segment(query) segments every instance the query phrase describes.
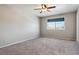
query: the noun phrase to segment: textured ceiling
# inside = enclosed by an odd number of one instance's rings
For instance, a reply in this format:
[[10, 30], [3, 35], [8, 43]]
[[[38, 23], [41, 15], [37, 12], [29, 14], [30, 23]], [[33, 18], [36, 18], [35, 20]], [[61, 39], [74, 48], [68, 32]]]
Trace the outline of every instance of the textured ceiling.
[[[40, 13], [40, 10], [33, 10], [33, 13], [37, 16], [41, 17], [53, 15], [66, 13], [70, 12], [74, 12], [75, 11], [79, 8], [79, 4], [55, 4], [57, 5], [53, 4], [57, 7], [53, 9], [50, 9], [51, 12], [46, 12]], [[33, 8], [41, 7], [40, 6], [40, 5], [38, 5]], [[47, 5], [50, 6], [51, 6], [51, 5]], [[52, 5], [52, 6], [53, 6], [54, 5]]]
[[[42, 17], [47, 16], [53, 15], [66, 13], [70, 12], [74, 12], [75, 11], [79, 8], [79, 4], [53, 4], [57, 7], [56, 8], [50, 9], [50, 12], [46, 12], [40, 13], [40, 10], [34, 10], [35, 8], [39, 8], [40, 6], [40, 4], [20, 4], [16, 5], [17, 4], [13, 5], [7, 5], [9, 6], [13, 6], [17, 8], [22, 9], [25, 11], [25, 14], [27, 10], [28, 11], [32, 13], [36, 16]], [[49, 6], [53, 6], [52, 3], [51, 5], [47, 5]], [[23, 8], [21, 8], [21, 7], [22, 7]]]

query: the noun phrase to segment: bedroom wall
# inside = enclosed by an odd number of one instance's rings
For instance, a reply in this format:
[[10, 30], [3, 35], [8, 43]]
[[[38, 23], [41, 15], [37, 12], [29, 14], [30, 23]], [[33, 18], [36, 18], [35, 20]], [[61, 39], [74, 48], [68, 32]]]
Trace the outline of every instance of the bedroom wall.
[[40, 36], [40, 32], [39, 27], [40, 26], [39, 23], [39, 18], [38, 18], [33, 14], [31, 10], [32, 10], [32, 5], [0, 5], [0, 47], [7, 46], [9, 44], [15, 43], [27, 40], [38, 38]]
[[77, 28], [76, 33], [77, 37], [76, 35], [77, 39], [78, 42], [79, 40], [79, 8], [77, 11], [77, 22], [76, 20], [77, 24], [76, 22], [77, 27], [75, 28]]
[[[44, 16], [41, 20], [41, 26], [40, 24], [41, 28], [41, 37], [54, 38], [68, 40], [76, 40], [76, 12], [70, 12], [72, 13], [68, 13], [57, 15], [45, 17]], [[50, 31], [46, 29], [47, 27], [47, 21], [48, 19], [61, 18], [59, 17], [64, 17], [65, 25], [65, 30], [54, 31]]]

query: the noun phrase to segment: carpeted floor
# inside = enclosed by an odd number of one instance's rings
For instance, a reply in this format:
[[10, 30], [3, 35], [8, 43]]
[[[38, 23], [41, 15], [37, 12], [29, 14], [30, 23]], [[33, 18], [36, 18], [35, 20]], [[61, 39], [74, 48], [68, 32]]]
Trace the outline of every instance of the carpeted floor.
[[68, 41], [56, 39], [40, 38], [38, 39], [30, 40], [17, 44], [9, 46], [4, 48], [0, 48], [0, 55], [72, 55], [79, 54], [79, 43], [75, 41]]

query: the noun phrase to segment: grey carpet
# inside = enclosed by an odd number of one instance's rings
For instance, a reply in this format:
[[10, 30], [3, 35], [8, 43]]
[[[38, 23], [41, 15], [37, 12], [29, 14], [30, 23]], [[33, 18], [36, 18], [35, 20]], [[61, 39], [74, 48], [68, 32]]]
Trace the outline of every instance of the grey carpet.
[[70, 41], [55, 39], [41, 38], [37, 39], [30, 40], [17, 44], [2, 48], [0, 48], [0, 55], [74, 55], [77, 54], [75, 55], [79, 54], [79, 43], [75, 41]]

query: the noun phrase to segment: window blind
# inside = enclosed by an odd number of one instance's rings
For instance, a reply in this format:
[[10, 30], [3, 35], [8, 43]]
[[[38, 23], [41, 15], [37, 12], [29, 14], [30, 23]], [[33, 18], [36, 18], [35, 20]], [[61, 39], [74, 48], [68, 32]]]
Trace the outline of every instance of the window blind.
[[48, 19], [48, 22], [57, 22], [64, 21], [64, 18], [57, 18], [53, 19]]

